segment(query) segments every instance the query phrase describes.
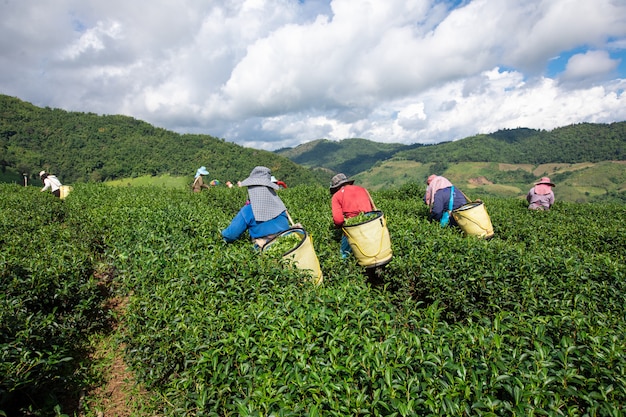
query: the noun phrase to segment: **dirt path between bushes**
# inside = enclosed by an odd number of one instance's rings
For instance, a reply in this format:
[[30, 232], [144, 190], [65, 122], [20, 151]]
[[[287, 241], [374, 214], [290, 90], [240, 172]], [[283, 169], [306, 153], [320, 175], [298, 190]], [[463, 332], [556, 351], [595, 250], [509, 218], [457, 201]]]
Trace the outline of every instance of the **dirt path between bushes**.
[[[98, 346], [92, 355], [92, 361], [102, 364], [101, 372], [105, 382], [100, 386], [94, 388], [85, 394], [84, 400], [79, 417], [128, 417], [135, 414], [132, 406], [138, 395], [146, 395], [144, 391], [137, 387], [134, 375], [124, 361], [124, 346], [107, 339]], [[115, 313], [113, 317], [123, 317], [124, 310], [127, 302], [126, 298], [110, 298], [107, 303], [107, 307]], [[120, 322], [113, 322], [112, 334], [120, 327]]]

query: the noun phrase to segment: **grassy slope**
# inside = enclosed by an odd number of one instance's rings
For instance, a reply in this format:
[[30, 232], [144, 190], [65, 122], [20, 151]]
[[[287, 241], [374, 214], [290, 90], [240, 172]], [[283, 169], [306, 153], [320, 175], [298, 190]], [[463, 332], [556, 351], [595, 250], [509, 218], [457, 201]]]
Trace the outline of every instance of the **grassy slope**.
[[[581, 202], [590, 201], [591, 198], [613, 192], [623, 192], [626, 188], [626, 161], [607, 161], [598, 163], [558, 164], [545, 164], [536, 166], [528, 164], [501, 164], [494, 162], [467, 162], [448, 165], [445, 171], [435, 173], [448, 177], [468, 194], [470, 198], [478, 198], [482, 195], [488, 195], [506, 197], [523, 197], [532, 186], [534, 181], [544, 175], [550, 176], [557, 185], [555, 192], [558, 198], [564, 201]], [[369, 170], [356, 175], [357, 182], [373, 190], [379, 190], [385, 188], [395, 188], [410, 182], [423, 183], [431, 172], [431, 165], [407, 160], [391, 160], [377, 165]]]

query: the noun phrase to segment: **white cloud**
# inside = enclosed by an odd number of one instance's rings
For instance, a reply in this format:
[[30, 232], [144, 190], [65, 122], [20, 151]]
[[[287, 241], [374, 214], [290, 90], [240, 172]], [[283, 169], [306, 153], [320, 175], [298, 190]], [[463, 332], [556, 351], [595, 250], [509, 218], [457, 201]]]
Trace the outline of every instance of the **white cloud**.
[[583, 54], [576, 54], [569, 59], [564, 74], [563, 72], [562, 78], [567, 81], [574, 80], [583, 80], [587, 78], [595, 80], [598, 76], [602, 76], [611, 72], [617, 68], [619, 61], [611, 59], [609, 53], [605, 51], [589, 51]]
[[121, 26], [118, 22], [111, 22], [105, 23], [99, 21], [95, 27], [86, 31], [73, 43], [63, 50], [60, 54], [60, 59], [66, 59], [75, 60], [81, 55], [90, 50], [97, 52], [105, 49], [105, 44], [108, 38], [114, 41], [119, 40], [123, 40], [123, 36]]
[[416, 103], [414, 104], [410, 104], [406, 106], [402, 109], [397, 112], [397, 116], [396, 120], [397, 124], [397, 128], [411, 130], [424, 127], [427, 117], [424, 111], [424, 103]]
[[[609, 122], [626, 120], [624, 91], [626, 74], [619, 74], [619, 54], [626, 52], [626, 3], [607, 0], [478, 0], [458, 2], [427, 0], [178, 0], [92, 0], [61, 0], [36, 4], [27, 1], [0, 3], [0, 48], [0, 93], [16, 96], [38, 105], [109, 114], [126, 114], [178, 132], [206, 133], [248, 146], [269, 149], [294, 145], [322, 137], [333, 139], [363, 137], [383, 142], [432, 143], [505, 128], [526, 127], [547, 129], [584, 121]], [[550, 58], [576, 49], [582, 53], [572, 56], [557, 80], [543, 77]]]

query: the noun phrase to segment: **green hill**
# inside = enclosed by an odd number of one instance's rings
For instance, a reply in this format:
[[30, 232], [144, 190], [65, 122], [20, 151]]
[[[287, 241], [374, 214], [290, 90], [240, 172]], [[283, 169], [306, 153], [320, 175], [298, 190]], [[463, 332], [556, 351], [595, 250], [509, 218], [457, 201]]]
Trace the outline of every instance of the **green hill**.
[[520, 197], [541, 175], [548, 175], [559, 184], [557, 192], [559, 198], [570, 201], [626, 201], [625, 165], [614, 161], [626, 161], [626, 122], [607, 124], [582, 123], [546, 131], [523, 128], [503, 130], [434, 145], [409, 145], [380, 143], [360, 138], [333, 141], [322, 139], [271, 152], [246, 148], [209, 135], [178, 134], [126, 116], [73, 112], [48, 108], [40, 108], [12, 97], [0, 95], [0, 182], [23, 183], [22, 173], [26, 173], [29, 180], [38, 184], [37, 173], [42, 169], [56, 173], [65, 183], [106, 181], [119, 184], [146, 184], [172, 186], [189, 183], [197, 168], [204, 164], [209, 170], [211, 179], [236, 181], [245, 178], [255, 165], [269, 166], [275, 175], [291, 186], [301, 184], [322, 184], [326, 186], [334, 173], [343, 172], [374, 190], [401, 186], [410, 182], [422, 183], [432, 173], [448, 176], [460, 186], [479, 195], [508, 196]]
[[626, 122], [608, 124], [598, 124], [582, 123], [559, 128], [549, 131], [542, 131], [524, 128], [502, 130], [489, 134], [483, 134], [433, 145], [421, 145], [383, 144], [364, 139], [345, 139], [341, 141], [333, 141], [322, 139], [311, 141], [293, 148], [286, 148], [275, 152], [307, 167], [322, 167], [349, 175], [353, 175], [365, 171], [386, 160], [395, 159], [409, 160], [426, 164], [438, 163], [440, 168], [445, 168], [446, 164], [464, 162], [496, 162], [512, 164], [531, 164], [595, 162], [617, 160], [626, 160]]
[[358, 182], [374, 190], [399, 187], [410, 182], [423, 183], [428, 176], [433, 173], [446, 176], [465, 189], [479, 196], [522, 197], [539, 177], [547, 175], [559, 183], [557, 194], [562, 200], [579, 202], [594, 201], [626, 201], [626, 166], [618, 161], [626, 161], [626, 122], [610, 124], [592, 124], [586, 123], [562, 127], [549, 132], [523, 128], [499, 131], [488, 135], [478, 135], [450, 142], [424, 146], [389, 145], [381, 150], [380, 144], [363, 139], [351, 139], [335, 142], [324, 140], [313, 141], [291, 149], [276, 151], [296, 162], [312, 167], [317, 166], [354, 176]]
[[596, 124], [584, 123], [567, 126], [548, 131], [541, 131], [524, 128], [498, 131], [491, 134], [478, 135], [451, 142], [442, 143], [399, 152], [393, 156], [424, 163], [439, 162], [483, 162], [488, 161], [515, 164], [532, 164], [598, 162], [612, 160], [626, 160], [626, 122], [607, 124]]
[[327, 183], [328, 173], [310, 170], [272, 152], [246, 148], [209, 135], [178, 134], [126, 116], [73, 112], [48, 108], [40, 108], [12, 97], [0, 95], [0, 181], [22, 183], [22, 173], [27, 173], [30, 180], [37, 180], [37, 173], [43, 169], [53, 172], [64, 182], [91, 182], [167, 174], [192, 178], [197, 168], [203, 165], [209, 169], [211, 179], [236, 181], [245, 178], [255, 165], [264, 165], [270, 167], [275, 175], [291, 185]]
[[410, 145], [381, 143], [359, 138], [350, 138], [338, 142], [325, 139], [320, 139], [305, 143], [293, 148], [286, 148], [275, 151], [280, 155], [284, 156], [297, 163], [310, 168], [326, 168], [335, 172], [342, 172], [350, 176], [366, 170], [379, 162], [392, 157], [400, 151], [406, 151], [422, 145]]

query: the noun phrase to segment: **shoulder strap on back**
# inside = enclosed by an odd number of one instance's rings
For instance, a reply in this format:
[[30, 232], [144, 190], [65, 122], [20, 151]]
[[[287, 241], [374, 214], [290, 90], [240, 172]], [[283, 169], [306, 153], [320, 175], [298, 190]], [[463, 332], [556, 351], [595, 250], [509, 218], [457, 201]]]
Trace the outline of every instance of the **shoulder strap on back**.
[[453, 186], [451, 186], [450, 194], [449, 205], [448, 210], [451, 211], [453, 210], [454, 195], [455, 191], [455, 187]]
[[369, 199], [374, 210], [377, 211], [376, 205], [375, 204], [370, 194], [369, 195], [369, 191], [364, 187], [363, 187], [368, 195]]

